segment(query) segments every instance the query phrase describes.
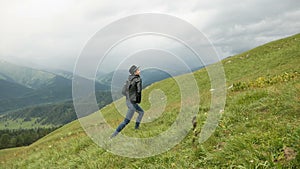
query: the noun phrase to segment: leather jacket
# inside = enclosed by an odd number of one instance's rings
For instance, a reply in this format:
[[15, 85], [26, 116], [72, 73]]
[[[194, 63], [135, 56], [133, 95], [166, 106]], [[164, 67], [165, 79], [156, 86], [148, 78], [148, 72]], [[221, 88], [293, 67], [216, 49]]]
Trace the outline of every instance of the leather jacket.
[[139, 75], [129, 75], [128, 79], [130, 83], [129, 90], [128, 99], [129, 99], [131, 103], [140, 103], [141, 101], [142, 85], [142, 80]]

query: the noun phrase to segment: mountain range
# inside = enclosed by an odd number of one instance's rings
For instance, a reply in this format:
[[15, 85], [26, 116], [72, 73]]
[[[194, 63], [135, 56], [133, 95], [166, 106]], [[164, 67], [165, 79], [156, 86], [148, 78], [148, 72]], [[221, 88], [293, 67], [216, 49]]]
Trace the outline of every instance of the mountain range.
[[[66, 71], [49, 69], [45, 70], [41, 70], [17, 65], [4, 61], [0, 61], [0, 124], [0, 128], [21, 128], [27, 123], [20, 123], [25, 120], [28, 124], [32, 120], [31, 125], [26, 125], [28, 127], [47, 126], [52, 125], [56, 126], [65, 124], [76, 119], [76, 115], [72, 103], [72, 85], [73, 73]], [[99, 108], [100, 108], [112, 102], [112, 96], [114, 100], [122, 97], [121, 92], [121, 88], [128, 76], [128, 70], [118, 70], [106, 74], [100, 73], [96, 76], [95, 85], [96, 97]], [[143, 88], [153, 83], [172, 76], [167, 73], [158, 69], [151, 68], [143, 70], [141, 74], [143, 81]], [[17, 120], [19, 125], [15, 125]], [[186, 72], [177, 72], [182, 74]]]
[[[4, 114], [5, 112], [35, 105], [43, 104], [56, 103], [64, 101], [72, 100], [72, 76], [66, 77], [50, 72], [30, 68], [16, 65], [4, 61], [0, 61], [0, 94], [1, 92], [0, 101], [0, 114]], [[96, 90], [105, 91], [108, 87], [97, 82], [95, 84]]]

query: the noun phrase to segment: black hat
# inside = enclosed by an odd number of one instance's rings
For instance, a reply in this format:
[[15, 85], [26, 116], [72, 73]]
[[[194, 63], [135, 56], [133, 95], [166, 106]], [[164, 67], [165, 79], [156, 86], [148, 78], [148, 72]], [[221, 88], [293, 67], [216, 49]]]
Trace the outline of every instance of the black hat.
[[133, 75], [136, 71], [137, 69], [138, 71], [139, 67], [135, 65], [132, 65], [129, 70], [129, 73]]

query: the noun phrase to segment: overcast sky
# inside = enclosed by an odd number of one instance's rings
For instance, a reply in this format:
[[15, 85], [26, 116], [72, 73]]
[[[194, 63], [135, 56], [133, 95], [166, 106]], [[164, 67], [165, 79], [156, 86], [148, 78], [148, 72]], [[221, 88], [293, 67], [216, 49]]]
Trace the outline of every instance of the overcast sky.
[[76, 59], [87, 42], [95, 33], [105, 26], [118, 19], [134, 14], [151, 12], [155, 12], [172, 15], [183, 19], [192, 24], [207, 36], [215, 47], [220, 57], [225, 57], [239, 53], [270, 41], [292, 35], [300, 32], [300, 0], [225, 0], [212, 0], [208, 1], [190, 0], [186, 1], [180, 0], [153, 0], [149, 1], [141, 0], [118, 1], [104, 0], [91, 1], [85, 0], [26, 0], [20, 1], [12, 0], [10, 1], [0, 0], [0, 58], [11, 62], [30, 65], [34, 66], [39, 65], [46, 67], [68, 70], [73, 70]]

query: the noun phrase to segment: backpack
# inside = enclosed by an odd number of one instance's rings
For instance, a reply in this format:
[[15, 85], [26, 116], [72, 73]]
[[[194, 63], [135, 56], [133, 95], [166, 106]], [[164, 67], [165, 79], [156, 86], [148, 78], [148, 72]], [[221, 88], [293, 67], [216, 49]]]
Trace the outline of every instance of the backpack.
[[126, 96], [128, 94], [130, 86], [130, 82], [129, 79], [127, 80], [126, 81], [123, 86], [122, 91], [122, 95]]

